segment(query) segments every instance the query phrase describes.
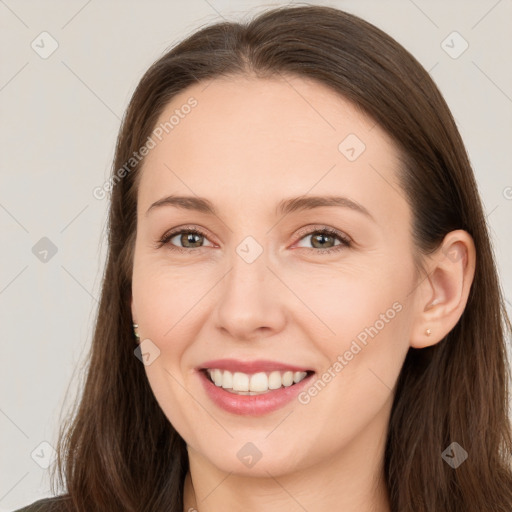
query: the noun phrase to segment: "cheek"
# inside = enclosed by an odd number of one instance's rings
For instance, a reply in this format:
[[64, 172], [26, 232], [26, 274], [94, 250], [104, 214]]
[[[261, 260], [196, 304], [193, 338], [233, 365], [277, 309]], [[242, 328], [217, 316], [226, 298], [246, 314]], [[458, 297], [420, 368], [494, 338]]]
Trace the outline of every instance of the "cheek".
[[159, 356], [150, 365], [144, 366], [148, 381], [156, 399], [167, 418], [180, 433], [190, 436], [196, 428], [191, 419], [199, 417], [204, 413], [191, 398], [190, 393], [186, 391], [190, 386], [191, 370], [190, 349], [197, 338], [207, 312], [205, 308], [208, 302], [205, 297], [211, 288], [211, 283], [205, 272], [194, 272], [184, 267], [170, 267], [160, 262], [155, 262], [148, 258], [142, 258], [135, 261], [132, 283], [133, 299], [142, 338], [150, 340], [149, 348], [155, 346]]
[[365, 329], [374, 326], [380, 331], [387, 330], [388, 326], [400, 315], [398, 310], [402, 309], [410, 281], [405, 272], [400, 276], [394, 275], [390, 272], [387, 276], [384, 268], [379, 276], [371, 267], [353, 272], [348, 271], [325, 274], [319, 273], [315, 276], [303, 281], [297, 280], [294, 284], [294, 290], [308, 308], [315, 316], [315, 327], [329, 342], [330, 346], [338, 340], [342, 343], [348, 339], [352, 339], [361, 334], [360, 338], [364, 341], [364, 335]]
[[304, 288], [302, 297], [306, 297], [309, 308], [316, 313], [314, 323], [308, 318], [309, 328], [304, 320], [304, 329], [309, 329], [311, 339], [315, 341], [318, 351], [323, 354], [326, 369], [335, 365], [334, 374], [344, 374], [343, 380], [348, 380], [350, 388], [355, 392], [355, 381], [361, 379], [379, 381], [379, 376], [391, 389], [409, 346], [408, 335], [411, 319], [408, 295], [414, 275], [405, 267], [400, 275], [392, 271], [387, 274], [382, 267], [379, 275], [370, 269], [365, 274], [343, 275], [338, 278], [311, 284], [308, 294]]
[[309, 435], [321, 446], [327, 432], [331, 440], [328, 449], [347, 444], [372, 422], [375, 417], [391, 406], [394, 387], [408, 349], [409, 309], [404, 293], [395, 285], [378, 287], [358, 285], [353, 288], [346, 286], [344, 293], [330, 291], [331, 302], [326, 302], [323, 319], [336, 334], [313, 338], [316, 348], [324, 357], [325, 365], [308, 388], [299, 397], [300, 411], [306, 418], [324, 418], [321, 424], [316, 422], [309, 423]]
[[187, 384], [183, 376], [178, 369], [174, 368], [169, 364], [167, 354], [162, 353], [162, 356], [157, 359], [149, 366], [145, 367], [147, 378], [153, 394], [162, 411], [177, 432], [189, 443], [196, 445], [200, 444], [198, 437], [201, 433], [201, 429], [198, 429], [197, 422], [198, 418], [204, 418], [204, 410], [197, 404], [199, 404], [187, 390]]
[[196, 316], [201, 307], [200, 300], [208, 288], [208, 282], [185, 268], [169, 268], [164, 265], [156, 265], [150, 261], [141, 260], [135, 264], [134, 268], [132, 289], [134, 304], [142, 336], [153, 340], [160, 345], [160, 350], [165, 351], [167, 345], [172, 344], [175, 354], [181, 340], [187, 339], [182, 330], [186, 326], [190, 325], [190, 318]]
[[[193, 438], [196, 428], [193, 423], [193, 418], [201, 417], [202, 412], [196, 405], [186, 390], [188, 386], [186, 362], [187, 350], [196, 336], [194, 329], [198, 323], [190, 320], [196, 318], [201, 307], [200, 299], [207, 290], [207, 283], [191, 276], [190, 272], [185, 269], [169, 268], [142, 258], [135, 261], [132, 283], [133, 301], [137, 316], [142, 341], [151, 340], [147, 346], [152, 350], [156, 350], [158, 354], [150, 364], [145, 366], [146, 375], [153, 394], [163, 412], [175, 429], [187, 438]], [[189, 410], [188, 414], [182, 413]]]

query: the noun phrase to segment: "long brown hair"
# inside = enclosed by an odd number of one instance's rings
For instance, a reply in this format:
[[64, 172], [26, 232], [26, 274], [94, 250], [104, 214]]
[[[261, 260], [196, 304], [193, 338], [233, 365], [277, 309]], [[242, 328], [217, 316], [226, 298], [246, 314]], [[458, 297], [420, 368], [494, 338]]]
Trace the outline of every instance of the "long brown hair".
[[[333, 89], [371, 116], [394, 140], [401, 153], [400, 182], [413, 213], [413, 232], [418, 254], [427, 254], [435, 249], [450, 230], [465, 229], [473, 237], [477, 253], [476, 271], [467, 306], [455, 328], [439, 343], [423, 350], [410, 348], [397, 382], [385, 454], [385, 474], [393, 511], [437, 512], [512, 511], [512, 437], [508, 406], [510, 376], [504, 336], [512, 331], [500, 289], [485, 219], [474, 176], [456, 124], [438, 88], [416, 59], [387, 34], [360, 18], [331, 7], [307, 6], [281, 7], [262, 13], [247, 23], [221, 22], [197, 31], [154, 63], [142, 78], [130, 102], [120, 130], [113, 169], [109, 225], [109, 246], [95, 331], [82, 394], [60, 432], [56, 476], [68, 496], [69, 510], [106, 512], [183, 511], [183, 481], [188, 468], [186, 445], [157, 405], [141, 363], [135, 356], [130, 306], [132, 265], [136, 229], [137, 183], [143, 161], [135, 163], [120, 180], [118, 171], [146, 141], [168, 101], [191, 84], [218, 77], [251, 74], [263, 78], [284, 75], [311, 78]], [[466, 461], [454, 469], [440, 455], [454, 441], [469, 453]]]

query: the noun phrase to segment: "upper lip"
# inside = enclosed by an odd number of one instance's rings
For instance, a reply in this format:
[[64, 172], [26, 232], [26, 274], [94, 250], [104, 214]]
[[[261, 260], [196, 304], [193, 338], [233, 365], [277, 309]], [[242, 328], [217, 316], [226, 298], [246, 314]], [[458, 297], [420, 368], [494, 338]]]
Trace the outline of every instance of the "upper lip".
[[213, 369], [227, 370], [235, 373], [236, 371], [249, 374], [260, 372], [266, 372], [283, 370], [284, 371], [300, 371], [311, 372], [312, 370], [304, 367], [276, 361], [266, 360], [259, 360], [245, 361], [233, 359], [218, 359], [204, 362], [198, 367], [200, 370]]

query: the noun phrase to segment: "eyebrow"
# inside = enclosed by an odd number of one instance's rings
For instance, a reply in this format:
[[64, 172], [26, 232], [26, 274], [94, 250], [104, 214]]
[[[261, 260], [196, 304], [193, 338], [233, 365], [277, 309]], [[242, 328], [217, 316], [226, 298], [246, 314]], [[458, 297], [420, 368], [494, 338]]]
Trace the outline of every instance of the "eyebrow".
[[[322, 207], [341, 207], [348, 208], [363, 214], [373, 220], [375, 220], [369, 211], [361, 204], [348, 198], [339, 196], [301, 196], [281, 200], [276, 207], [276, 214], [286, 215], [293, 212], [300, 211], [309, 210]], [[196, 211], [207, 214], [217, 216], [218, 212], [212, 203], [208, 199], [195, 196], [181, 196], [172, 195], [162, 198], [153, 203], [146, 212], [146, 216], [154, 208], [165, 206], [173, 206], [177, 208]]]

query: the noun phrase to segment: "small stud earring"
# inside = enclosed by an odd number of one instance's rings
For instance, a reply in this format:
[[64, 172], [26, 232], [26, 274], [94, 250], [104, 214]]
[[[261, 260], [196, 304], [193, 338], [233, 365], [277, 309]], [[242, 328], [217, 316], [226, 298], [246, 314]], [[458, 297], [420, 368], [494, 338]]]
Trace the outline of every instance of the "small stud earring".
[[431, 329], [426, 329], [426, 331], [425, 331], [427, 336], [430, 336], [432, 333]]
[[135, 324], [134, 322], [133, 326], [134, 330], [134, 334], [137, 339], [138, 342], [140, 340], [140, 336], [137, 332], [136, 329], [138, 328], [138, 324]]

